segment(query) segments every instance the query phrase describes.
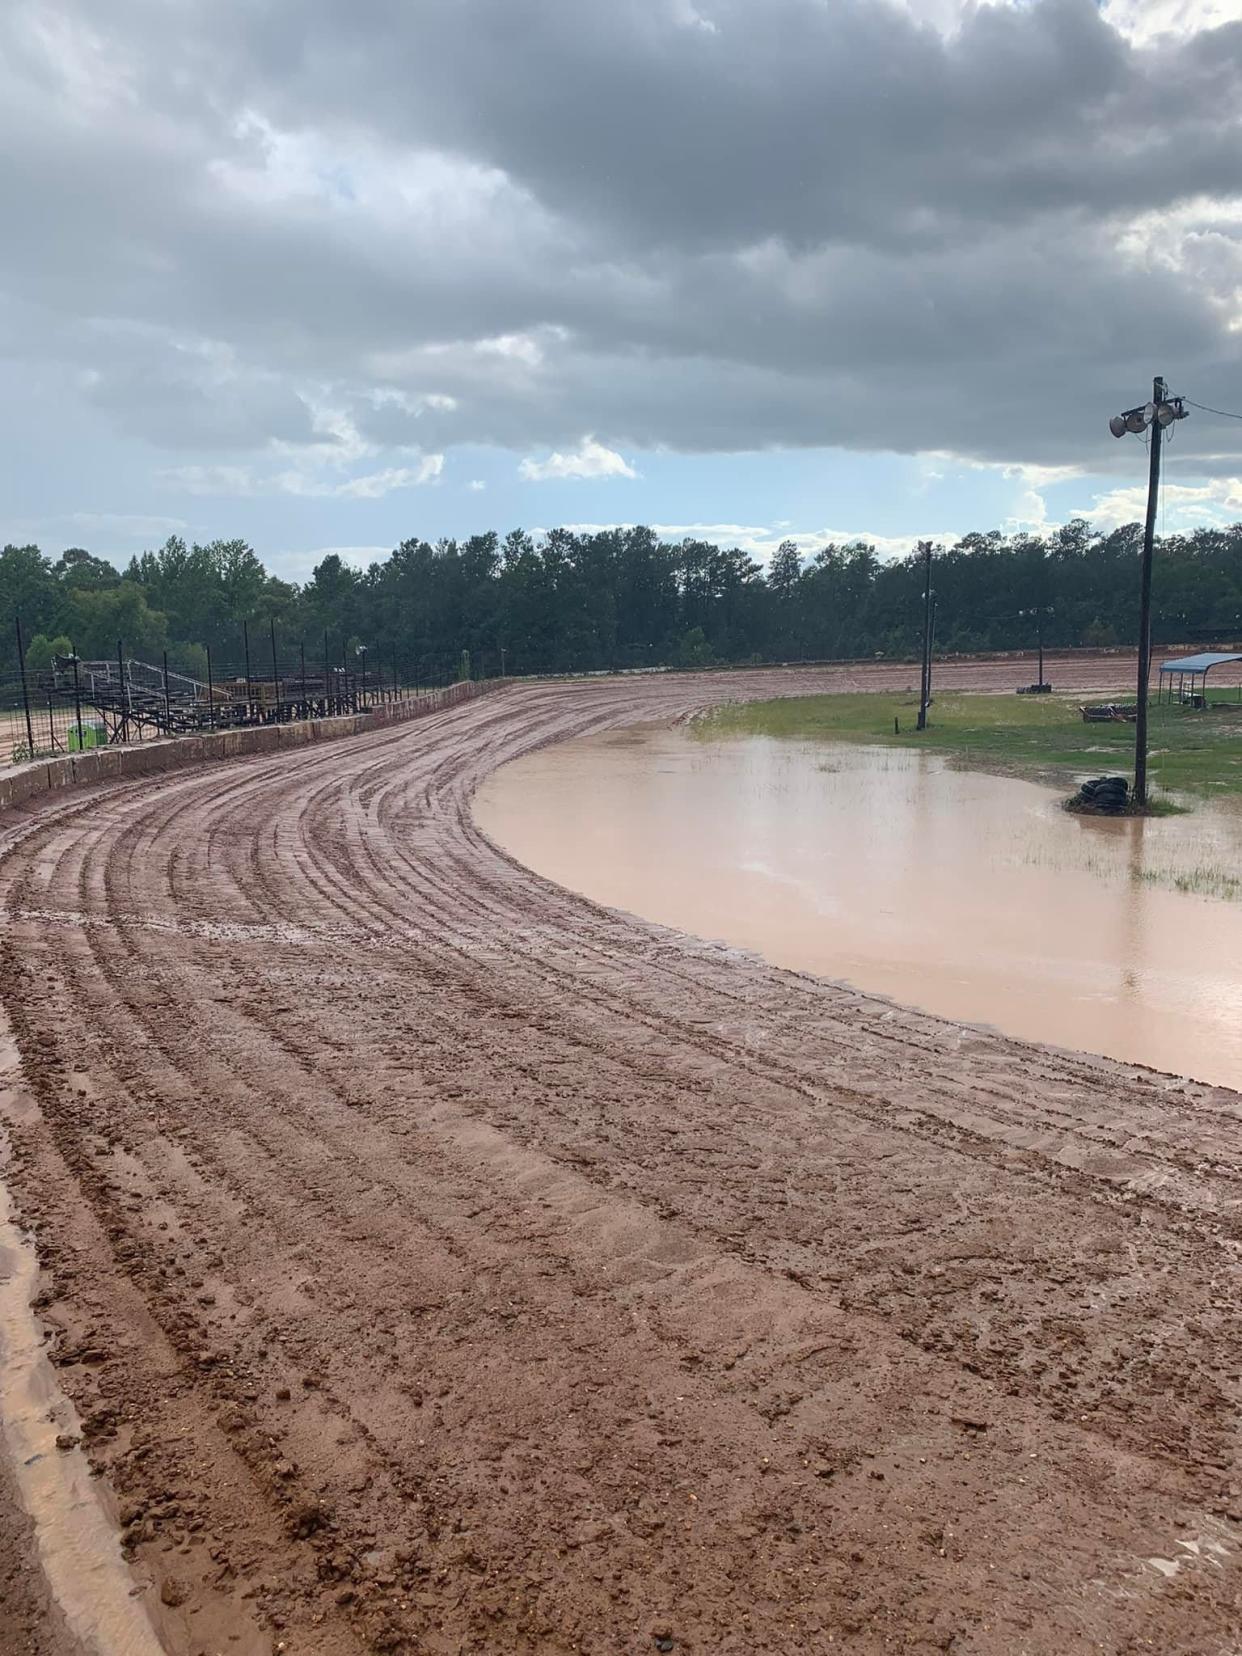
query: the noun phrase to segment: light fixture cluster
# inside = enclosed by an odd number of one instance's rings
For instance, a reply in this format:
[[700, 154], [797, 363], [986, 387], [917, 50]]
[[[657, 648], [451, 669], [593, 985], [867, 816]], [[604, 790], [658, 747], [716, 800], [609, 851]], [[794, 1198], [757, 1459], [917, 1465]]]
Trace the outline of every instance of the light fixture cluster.
[[1151, 402], [1113, 416], [1109, 422], [1109, 428], [1114, 438], [1122, 438], [1126, 433], [1141, 434], [1154, 423], [1165, 429], [1174, 422], [1189, 416], [1182, 397], [1172, 397], [1156, 402]]

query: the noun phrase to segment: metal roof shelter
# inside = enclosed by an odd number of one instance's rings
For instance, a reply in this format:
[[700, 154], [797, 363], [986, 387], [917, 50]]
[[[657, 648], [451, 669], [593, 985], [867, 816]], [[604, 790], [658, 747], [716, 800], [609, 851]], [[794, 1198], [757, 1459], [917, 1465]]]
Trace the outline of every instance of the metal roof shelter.
[[[1242, 662], [1242, 653], [1203, 652], [1198, 654], [1163, 662], [1159, 669], [1159, 696], [1162, 700], [1167, 686], [1168, 698], [1201, 706], [1206, 705], [1206, 686], [1207, 674], [1212, 668], [1227, 663]], [[1237, 687], [1239, 699], [1242, 699], [1242, 682]], [[1186, 679], [1190, 681], [1187, 689]]]

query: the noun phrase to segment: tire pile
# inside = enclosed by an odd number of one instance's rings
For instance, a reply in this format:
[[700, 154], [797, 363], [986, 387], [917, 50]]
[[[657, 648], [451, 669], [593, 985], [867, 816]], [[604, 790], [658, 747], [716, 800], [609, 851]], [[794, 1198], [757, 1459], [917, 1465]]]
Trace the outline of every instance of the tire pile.
[[1129, 784], [1125, 778], [1114, 776], [1085, 781], [1068, 803], [1070, 808], [1097, 814], [1117, 815], [1125, 811], [1129, 801]]

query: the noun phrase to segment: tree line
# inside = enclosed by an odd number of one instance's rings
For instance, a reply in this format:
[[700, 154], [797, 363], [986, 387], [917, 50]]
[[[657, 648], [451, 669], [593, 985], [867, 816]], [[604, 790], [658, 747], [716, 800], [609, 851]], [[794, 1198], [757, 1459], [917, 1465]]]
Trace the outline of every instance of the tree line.
[[[366, 646], [372, 662], [407, 677], [470, 657], [474, 671], [527, 673], [919, 654], [923, 574], [917, 553], [884, 561], [867, 543], [828, 544], [808, 555], [786, 540], [764, 568], [744, 550], [690, 538], [666, 542], [648, 527], [580, 533], [560, 528], [537, 538], [521, 530], [436, 541], [406, 539], [386, 558], [359, 570], [330, 553], [301, 585], [270, 575], [252, 547], [239, 539], [190, 544], [174, 536], [123, 569], [76, 546], [52, 558], [33, 545], [7, 545], [0, 555], [0, 674], [11, 680], [17, 667], [13, 619], [20, 615], [32, 668], [43, 667], [54, 653], [109, 658], [123, 639], [126, 654], [203, 674], [208, 648], [218, 664], [239, 662], [243, 621], [266, 640], [273, 621], [285, 652], [305, 640], [308, 659], [318, 661], [325, 633], [333, 655]], [[1101, 534], [1077, 519], [1047, 536], [973, 533], [935, 553], [938, 652], [1016, 650], [1033, 645], [1039, 615], [1047, 647], [1133, 644], [1137, 636], [1138, 524]], [[1153, 635], [1158, 642], [1234, 641], [1242, 636], [1242, 525], [1164, 537], [1155, 561]]]

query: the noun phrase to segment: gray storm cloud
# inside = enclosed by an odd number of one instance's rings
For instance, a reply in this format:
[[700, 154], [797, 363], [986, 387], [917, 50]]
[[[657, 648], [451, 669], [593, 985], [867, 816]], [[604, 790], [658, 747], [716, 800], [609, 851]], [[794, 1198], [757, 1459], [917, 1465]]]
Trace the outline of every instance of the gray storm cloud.
[[[564, 449], [589, 432], [613, 447], [725, 450], [829, 444], [1048, 465], [1072, 463], [1116, 405], [1139, 398], [1153, 369], [1195, 389], [1201, 401], [1237, 407], [1242, 274], [1242, 23], [1134, 41], [1085, 0], [964, 8], [947, 31], [880, 0], [361, 0], [345, 8], [330, 0], [115, 0], [111, 6], [10, 4], [0, 21], [1, 199], [9, 234], [0, 253], [5, 371], [31, 403], [81, 401], [123, 433], [207, 462], [277, 452], [328, 465], [395, 448], [431, 454], [466, 441]], [[1205, 474], [1238, 464], [1206, 415], [1191, 434]]]

